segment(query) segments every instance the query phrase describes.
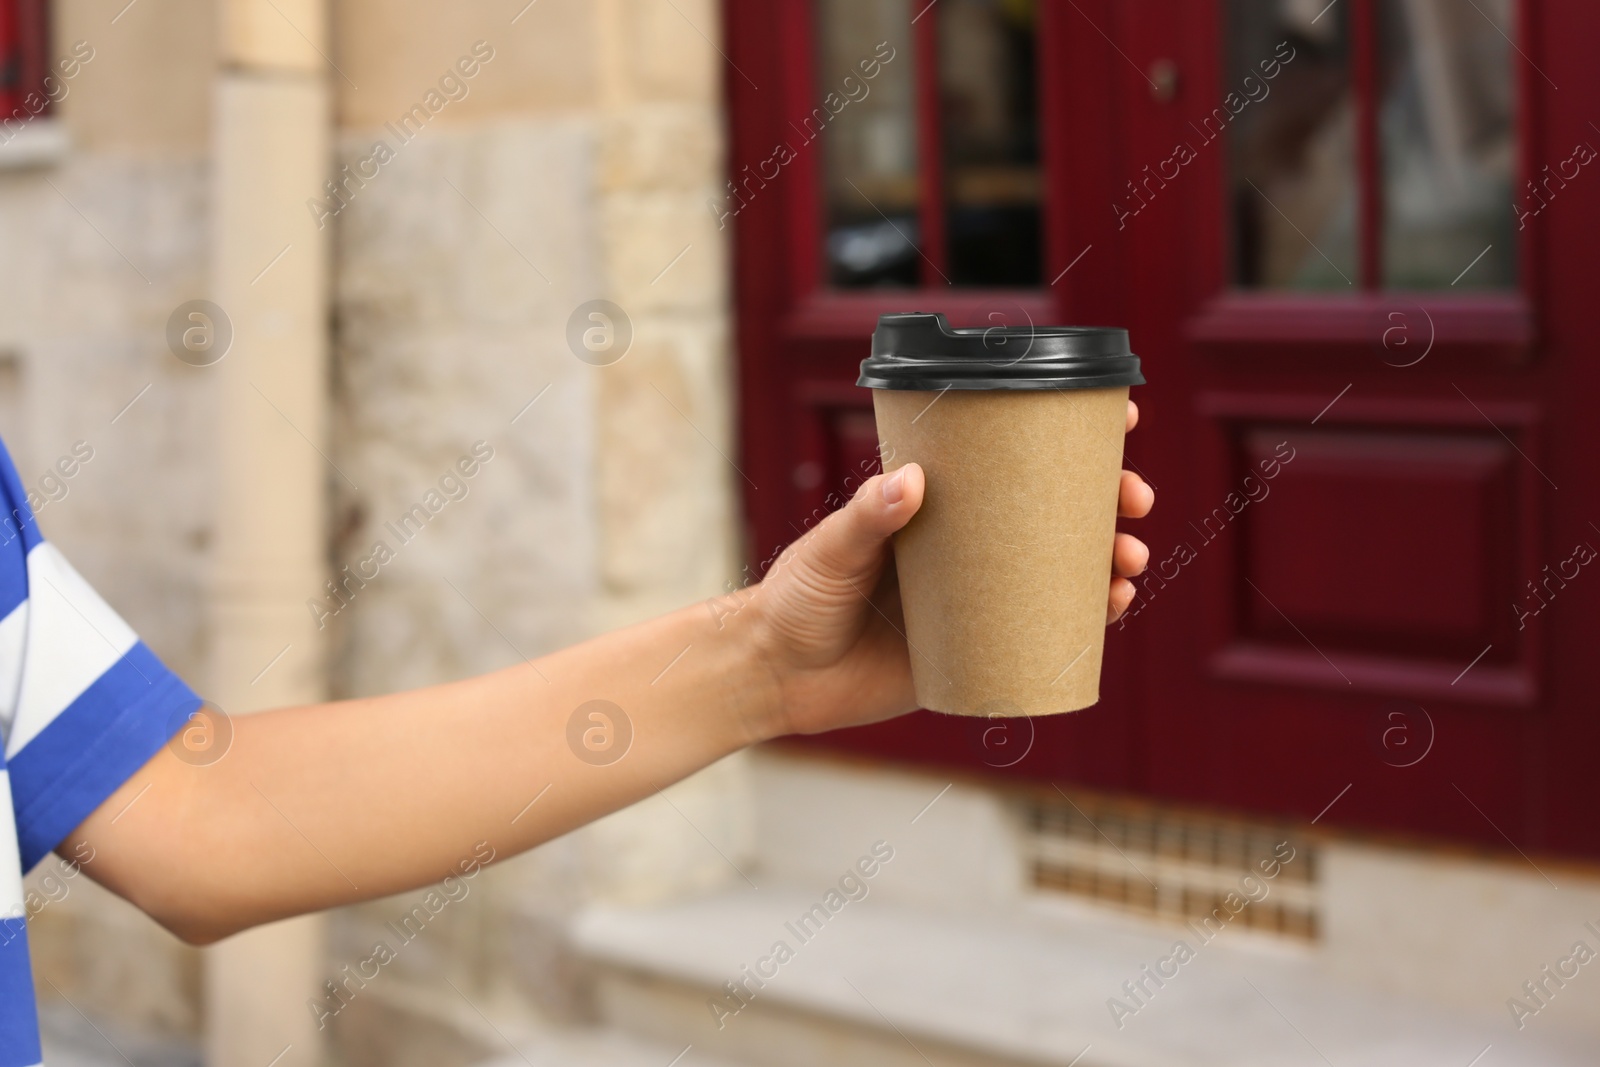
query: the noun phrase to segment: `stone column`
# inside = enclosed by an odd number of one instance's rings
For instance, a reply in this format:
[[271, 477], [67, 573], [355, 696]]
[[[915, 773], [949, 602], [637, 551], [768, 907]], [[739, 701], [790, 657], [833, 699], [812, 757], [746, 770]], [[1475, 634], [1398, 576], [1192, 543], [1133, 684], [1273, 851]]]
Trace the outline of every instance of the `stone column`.
[[[324, 647], [305, 605], [325, 581], [325, 497], [329, 477], [338, 477], [327, 459], [328, 242], [305, 205], [328, 179], [330, 66], [325, 0], [219, 0], [222, 52], [214, 99], [211, 295], [232, 322], [233, 348], [217, 367], [221, 380], [216, 446], [219, 458], [216, 564], [211, 601], [210, 695], [229, 716], [321, 700], [325, 691]], [[309, 1067], [320, 1060], [321, 1042], [307, 1001], [320, 991], [325, 920], [310, 916], [249, 931], [208, 950], [206, 971], [206, 1050], [208, 1067]]]
[[[729, 344], [727, 237], [706, 205], [723, 187], [722, 56], [713, 41], [720, 30], [720, 6], [712, 0], [599, 0], [595, 4], [601, 148], [597, 178], [603, 294], [631, 316], [633, 343], [624, 359], [596, 371], [596, 469], [601, 595], [594, 610], [597, 631], [619, 627], [723, 592], [741, 566], [736, 522], [738, 491], [747, 484], [737, 466]], [[581, 836], [597, 894], [615, 900], [641, 900], [723, 884], [742, 884], [735, 862], [753, 846], [747, 759], [739, 754], [672, 788], [673, 803], [657, 797], [597, 825]]]

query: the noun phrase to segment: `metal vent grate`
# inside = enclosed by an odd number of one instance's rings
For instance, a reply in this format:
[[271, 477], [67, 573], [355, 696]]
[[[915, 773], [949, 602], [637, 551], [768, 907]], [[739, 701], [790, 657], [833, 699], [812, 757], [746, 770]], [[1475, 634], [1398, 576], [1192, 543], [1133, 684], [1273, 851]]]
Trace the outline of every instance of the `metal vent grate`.
[[1022, 802], [1028, 856], [1035, 888], [1049, 892], [1062, 892], [1144, 915], [1215, 931], [1229, 925], [1309, 940], [1319, 936], [1316, 850], [1297, 830], [1165, 809], [1093, 796], [1045, 796]]

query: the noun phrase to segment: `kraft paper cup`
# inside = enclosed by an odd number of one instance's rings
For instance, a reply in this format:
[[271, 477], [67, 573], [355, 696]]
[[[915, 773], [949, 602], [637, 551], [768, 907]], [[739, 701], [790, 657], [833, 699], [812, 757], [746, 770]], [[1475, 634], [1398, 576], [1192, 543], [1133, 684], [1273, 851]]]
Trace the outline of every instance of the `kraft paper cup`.
[[858, 384], [872, 388], [884, 469], [919, 463], [928, 476], [924, 506], [893, 541], [917, 699], [928, 709], [963, 715], [1037, 716], [1078, 710], [1097, 702], [1129, 386], [1145, 383], [1124, 329], [1078, 327], [952, 329], [941, 314], [882, 315]]

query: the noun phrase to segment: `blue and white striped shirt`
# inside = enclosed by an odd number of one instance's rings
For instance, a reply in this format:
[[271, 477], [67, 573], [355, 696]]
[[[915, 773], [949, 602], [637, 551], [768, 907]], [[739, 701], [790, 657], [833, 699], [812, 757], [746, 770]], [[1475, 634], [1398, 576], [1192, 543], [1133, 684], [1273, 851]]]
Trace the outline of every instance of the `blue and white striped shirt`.
[[160, 662], [129, 627], [40, 534], [12, 460], [0, 444], [0, 682], [0, 954], [0, 1067], [33, 1067], [42, 1061], [27, 938], [28, 907], [21, 876], [38, 863], [159, 749], [201, 703], [195, 693]]

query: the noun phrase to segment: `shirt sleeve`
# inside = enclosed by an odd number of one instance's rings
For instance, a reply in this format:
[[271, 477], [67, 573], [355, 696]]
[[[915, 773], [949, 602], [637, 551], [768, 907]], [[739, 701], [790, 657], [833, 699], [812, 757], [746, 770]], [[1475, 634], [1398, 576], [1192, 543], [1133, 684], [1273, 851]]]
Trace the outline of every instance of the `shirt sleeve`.
[[11, 459], [0, 447], [0, 494], [7, 509], [0, 523], [0, 731], [9, 778], [22, 871], [30, 870], [168, 741], [201, 704], [200, 698], [165, 666], [53, 546], [42, 538]]

